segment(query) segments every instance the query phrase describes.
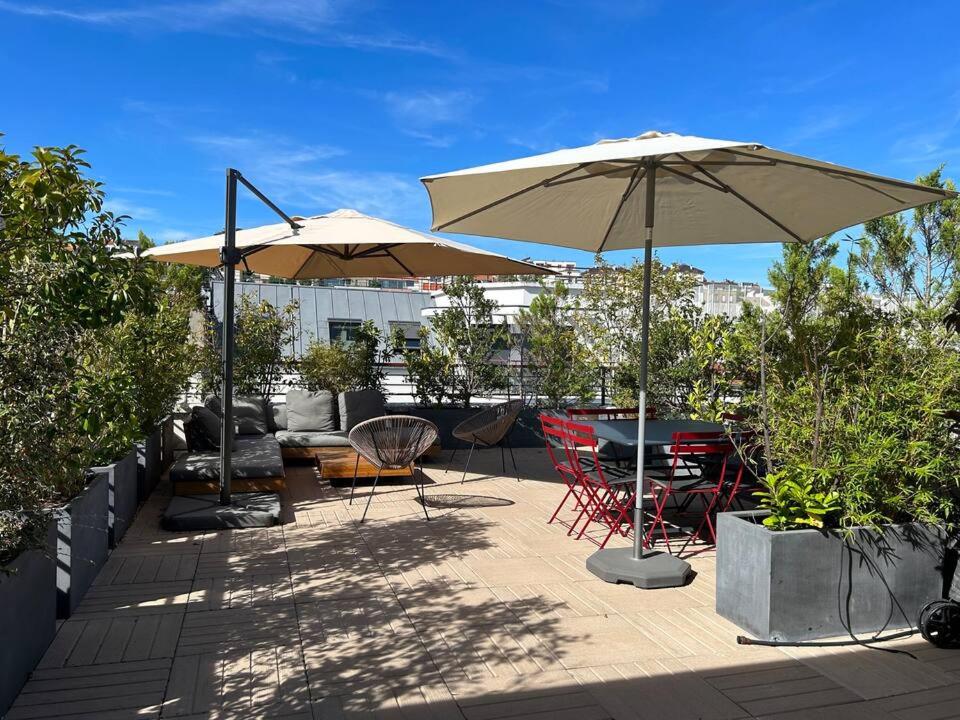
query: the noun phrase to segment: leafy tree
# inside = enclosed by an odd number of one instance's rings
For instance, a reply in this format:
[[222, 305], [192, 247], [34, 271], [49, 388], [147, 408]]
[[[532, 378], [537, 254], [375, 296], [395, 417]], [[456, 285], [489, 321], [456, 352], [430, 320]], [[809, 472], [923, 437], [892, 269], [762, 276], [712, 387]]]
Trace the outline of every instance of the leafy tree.
[[534, 397], [544, 397], [549, 408], [560, 408], [571, 397], [583, 402], [592, 396], [597, 374], [596, 367], [590, 363], [587, 352], [578, 337], [570, 319], [569, 290], [560, 282], [543, 290], [531, 303], [529, 310], [522, 310], [516, 318], [520, 331], [517, 343], [522, 356], [527, 376], [533, 380], [532, 393]]
[[439, 351], [446, 360], [450, 382], [448, 396], [468, 407], [472, 398], [503, 387], [506, 383], [506, 374], [503, 368], [492, 361], [499, 347], [505, 346], [507, 333], [503, 324], [494, 322], [494, 313], [498, 307], [496, 301], [485, 297], [483, 290], [475, 280], [468, 278], [459, 278], [445, 288], [451, 305], [438, 312], [432, 319], [433, 336]]
[[396, 328], [391, 339], [393, 354], [402, 356], [407, 374], [407, 379], [414, 387], [413, 395], [417, 403], [424, 406], [432, 404], [441, 405], [454, 386], [454, 359], [438, 346], [431, 344], [429, 331], [421, 326], [419, 331], [420, 347], [415, 349], [406, 349], [404, 333], [400, 328]]
[[[613, 390], [615, 405], [628, 406], [637, 404], [642, 331], [643, 263], [636, 261], [626, 267], [612, 266], [598, 255], [595, 268], [584, 278], [584, 288], [575, 305], [574, 320], [578, 335], [596, 364], [614, 367]], [[651, 265], [650, 346], [648, 364], [648, 401], [668, 414], [685, 412], [693, 381], [691, 373], [689, 326], [700, 314], [693, 300], [695, 277], [674, 267], [667, 267], [656, 257]]]
[[[247, 294], [242, 294], [236, 310], [235, 320], [233, 384], [235, 394], [270, 396], [284, 375], [293, 370], [293, 363], [286, 351], [291, 348], [298, 336], [298, 304], [294, 301], [279, 310], [266, 300], [257, 301]], [[221, 343], [217, 332], [210, 330], [203, 354], [201, 388], [203, 392], [219, 393], [222, 386]]]
[[381, 352], [382, 336], [373, 321], [367, 319], [355, 330], [353, 339], [349, 343], [335, 342], [328, 344], [313, 340], [308, 346], [300, 362], [300, 370], [303, 383], [310, 390], [327, 390], [334, 394], [344, 391], [373, 389], [383, 394], [385, 352]]
[[[927, 327], [940, 322], [950, 306], [957, 302], [960, 273], [960, 200], [948, 199], [936, 203], [924, 205], [906, 213], [887, 216], [865, 223], [857, 258], [858, 266], [869, 279], [872, 287], [896, 312], [908, 314]], [[955, 191], [954, 182], [943, 178], [943, 165], [917, 179], [917, 184]]]

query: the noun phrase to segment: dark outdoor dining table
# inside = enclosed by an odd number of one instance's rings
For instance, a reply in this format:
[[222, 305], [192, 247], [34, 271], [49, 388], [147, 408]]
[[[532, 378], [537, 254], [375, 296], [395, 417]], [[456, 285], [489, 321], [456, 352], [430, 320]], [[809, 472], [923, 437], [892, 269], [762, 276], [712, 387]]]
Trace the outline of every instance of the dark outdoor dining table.
[[[724, 429], [723, 425], [715, 422], [684, 419], [676, 420], [645, 420], [645, 446], [661, 446], [671, 444], [674, 432], [718, 432]], [[576, 421], [580, 424], [591, 426], [598, 438], [612, 442], [625, 447], [636, 449], [638, 444], [638, 423], [636, 419], [609, 420]]]

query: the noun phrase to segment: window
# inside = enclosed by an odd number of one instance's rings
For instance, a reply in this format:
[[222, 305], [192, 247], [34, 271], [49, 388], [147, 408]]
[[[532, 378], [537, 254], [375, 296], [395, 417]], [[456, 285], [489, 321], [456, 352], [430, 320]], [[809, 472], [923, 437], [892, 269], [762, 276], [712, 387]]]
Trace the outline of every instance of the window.
[[420, 327], [420, 323], [416, 322], [396, 321], [389, 321], [391, 337], [398, 327], [402, 331], [404, 339], [404, 349], [409, 350], [417, 350], [421, 348], [421, 343], [419, 333]]
[[355, 336], [356, 330], [360, 327], [361, 322], [357, 320], [331, 320], [329, 323], [329, 337], [331, 344], [335, 342], [346, 343], [352, 342]]

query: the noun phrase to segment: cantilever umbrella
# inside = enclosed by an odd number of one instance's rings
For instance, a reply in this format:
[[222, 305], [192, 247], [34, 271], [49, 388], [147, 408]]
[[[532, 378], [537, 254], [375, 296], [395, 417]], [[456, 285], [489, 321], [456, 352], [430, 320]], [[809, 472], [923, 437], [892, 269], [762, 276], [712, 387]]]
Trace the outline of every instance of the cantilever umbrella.
[[[413, 277], [441, 275], [553, 274], [547, 269], [420, 232], [349, 209], [310, 217], [289, 217], [235, 169], [228, 169], [224, 234], [158, 246], [143, 253], [157, 261], [224, 268], [224, 306], [222, 417], [232, 417], [232, 374], [234, 343], [234, 271], [239, 264], [247, 270], [292, 279], [310, 279], [356, 277]], [[186, 508], [167, 508], [167, 518], [176, 517], [178, 524], [196, 529], [270, 524], [278, 504], [274, 498], [253, 497], [244, 503], [231, 502], [231, 448], [233, 444], [233, 423], [221, 422], [220, 505], [180, 503]], [[241, 230], [236, 230], [236, 191], [240, 182], [283, 219], [282, 223]]]
[[[955, 194], [778, 151], [753, 142], [735, 142], [651, 131], [634, 138], [600, 141], [595, 144], [422, 178], [433, 205], [433, 230], [537, 242], [597, 252], [644, 247], [645, 264], [639, 407], [645, 407], [649, 316], [649, 289], [652, 247], [723, 243], [806, 242], [870, 219], [950, 197]], [[643, 549], [643, 517], [639, 483], [644, 461], [644, 419], [639, 413], [638, 486], [633, 549], [601, 549], [587, 561], [588, 568], [603, 579], [649, 588], [683, 584], [691, 567], [680, 559]]]

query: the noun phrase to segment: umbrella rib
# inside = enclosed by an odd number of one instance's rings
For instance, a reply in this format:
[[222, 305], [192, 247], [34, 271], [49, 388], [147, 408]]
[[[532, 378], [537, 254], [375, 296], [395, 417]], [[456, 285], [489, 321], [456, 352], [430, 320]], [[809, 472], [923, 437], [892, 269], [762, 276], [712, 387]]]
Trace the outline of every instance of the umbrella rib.
[[385, 252], [386, 252], [388, 256], [394, 260], [404, 271], [408, 273], [410, 277], [418, 277], [388, 248]]
[[801, 237], [787, 226], [744, 196], [727, 183], [725, 183], [713, 174], [695, 162], [690, 163], [703, 174], [708, 177], [753, 210], [788, 234], [798, 242], [804, 242]]
[[452, 220], [437, 226], [434, 230], [439, 231], [450, 226], [472, 217], [538, 188], [546, 186], [552, 182], [584, 168], [593, 163], [580, 163], [574, 167], [561, 172], [545, 180], [541, 180], [537, 182], [473, 210]]
[[[852, 178], [856, 178], [868, 182], [874, 182], [914, 190], [918, 189], [917, 184], [881, 176], [877, 176], [837, 167], [827, 168], [812, 164], [784, 158], [774, 158], [776, 164], [784, 164]], [[949, 198], [954, 197], [955, 193], [942, 189], [923, 186], [924, 190]], [[753, 159], [757, 159], [759, 157], [745, 152], [728, 148], [720, 148], [721, 151]]]
[[710, 188], [725, 193], [729, 191], [726, 188], [719, 186], [696, 177], [697, 176], [677, 170], [671, 167], [663, 166], [662, 167], [665, 171], [703, 185]]
[[571, 178], [548, 182], [544, 187], [554, 187], [562, 185], [614, 174], [627, 171], [632, 167], [641, 168], [646, 166], [640, 163], [630, 163], [608, 170]]
[[646, 166], [637, 166], [631, 176], [627, 186], [609, 223], [602, 241], [597, 249], [598, 253], [602, 252], [627, 200], [639, 184], [642, 179], [646, 176], [647, 170]]

